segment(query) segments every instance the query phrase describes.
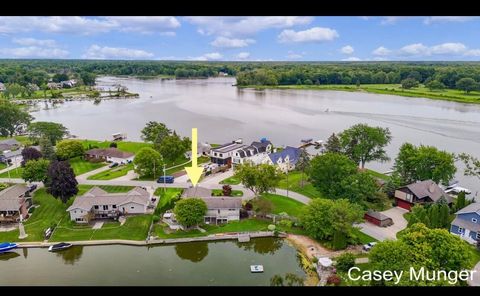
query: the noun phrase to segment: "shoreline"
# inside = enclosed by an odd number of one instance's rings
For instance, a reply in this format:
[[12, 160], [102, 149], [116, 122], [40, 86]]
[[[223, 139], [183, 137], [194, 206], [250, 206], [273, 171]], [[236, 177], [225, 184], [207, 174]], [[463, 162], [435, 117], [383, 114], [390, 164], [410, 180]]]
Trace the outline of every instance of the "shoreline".
[[326, 91], [334, 91], [357, 92], [362, 92], [385, 95], [395, 95], [404, 97], [419, 98], [429, 99], [434, 100], [441, 101], [445, 101], [468, 104], [473, 104], [477, 105], [480, 104], [480, 98], [474, 98], [468, 99], [459, 97], [445, 96], [438, 94], [439, 95], [415, 92], [403, 91], [398, 91], [386, 89], [362, 88], [364, 87], [357, 88], [354, 86], [350, 87], [347, 85], [343, 86], [327, 85], [322, 85], [318, 86], [314, 85], [310, 86], [306, 85], [279, 85], [275, 86], [253, 85], [248, 85], [242, 86], [236, 85], [237, 88], [244, 89], [264, 90], [267, 89], [280, 89], [303, 90]]

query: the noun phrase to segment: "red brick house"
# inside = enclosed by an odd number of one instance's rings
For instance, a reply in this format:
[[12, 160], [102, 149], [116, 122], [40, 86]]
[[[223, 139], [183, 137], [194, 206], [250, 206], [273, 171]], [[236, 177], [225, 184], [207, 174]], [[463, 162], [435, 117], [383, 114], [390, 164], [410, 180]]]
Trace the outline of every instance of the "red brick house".
[[395, 192], [395, 199], [398, 207], [400, 207], [409, 210], [416, 204], [424, 204], [433, 203], [437, 202], [443, 198], [449, 204], [453, 203], [453, 198], [449, 195], [432, 180], [427, 180], [419, 182], [414, 183], [398, 188]]

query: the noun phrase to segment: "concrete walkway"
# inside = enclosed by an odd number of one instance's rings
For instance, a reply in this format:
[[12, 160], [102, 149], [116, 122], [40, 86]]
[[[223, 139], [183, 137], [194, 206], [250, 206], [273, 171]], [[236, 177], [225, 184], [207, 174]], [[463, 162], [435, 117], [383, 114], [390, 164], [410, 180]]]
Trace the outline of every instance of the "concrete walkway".
[[472, 280], [468, 280], [468, 284], [471, 286], [480, 286], [480, 262], [478, 262], [475, 266], [473, 270], [477, 272], [473, 273], [473, 276]]

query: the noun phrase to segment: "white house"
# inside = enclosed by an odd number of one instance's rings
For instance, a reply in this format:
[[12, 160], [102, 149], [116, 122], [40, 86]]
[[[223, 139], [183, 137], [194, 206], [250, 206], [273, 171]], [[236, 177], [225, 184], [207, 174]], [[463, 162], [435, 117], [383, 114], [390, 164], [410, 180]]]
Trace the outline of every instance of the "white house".
[[266, 158], [264, 163], [266, 163], [277, 166], [281, 171], [285, 172], [290, 171], [294, 169], [300, 155], [302, 149], [289, 146], [279, 152], [275, 152], [268, 155], [268, 158]]
[[95, 149], [91, 149], [85, 152], [85, 156], [87, 160], [102, 162], [100, 161], [115, 162], [121, 164], [125, 164], [129, 162], [133, 161], [134, 157], [133, 153], [123, 151], [116, 148], [110, 147], [112, 148], [107, 148], [101, 149], [97, 148]]
[[242, 144], [242, 140], [237, 140], [220, 146], [215, 148], [212, 148], [210, 152], [211, 162], [220, 165], [226, 165], [230, 166], [232, 163], [232, 159], [235, 155], [236, 152], [240, 149], [247, 147], [246, 145]]
[[231, 221], [236, 221], [240, 220], [240, 210], [242, 206], [242, 199], [238, 197], [210, 197], [206, 198], [202, 198], [205, 202], [207, 206], [207, 212], [204, 217], [205, 224], [218, 224], [227, 223]]
[[233, 164], [242, 164], [248, 161], [254, 164], [260, 164], [265, 162], [265, 158], [272, 152], [273, 146], [270, 141], [266, 140], [267, 139], [263, 139], [259, 142], [254, 142], [249, 146], [244, 147], [236, 151], [232, 159]]
[[98, 187], [93, 187], [82, 196], [76, 197], [72, 205], [66, 210], [69, 212], [71, 220], [80, 223], [87, 223], [93, 219], [101, 219], [116, 218], [121, 215], [140, 214], [145, 214], [150, 201], [150, 195], [145, 189], [138, 187], [135, 188], [126, 193], [109, 193]]

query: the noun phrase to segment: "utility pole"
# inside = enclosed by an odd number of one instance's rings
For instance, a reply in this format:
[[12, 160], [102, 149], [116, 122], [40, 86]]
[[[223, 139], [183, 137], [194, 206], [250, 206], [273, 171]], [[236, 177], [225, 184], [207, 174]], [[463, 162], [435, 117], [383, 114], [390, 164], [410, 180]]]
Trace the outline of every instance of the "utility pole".
[[166, 166], [164, 162], [163, 166], [163, 170], [164, 182], [164, 192], [166, 192]]
[[289, 157], [287, 160], [287, 175], [286, 179], [287, 183], [287, 197], [289, 197], [289, 183], [288, 179], [289, 171]]

